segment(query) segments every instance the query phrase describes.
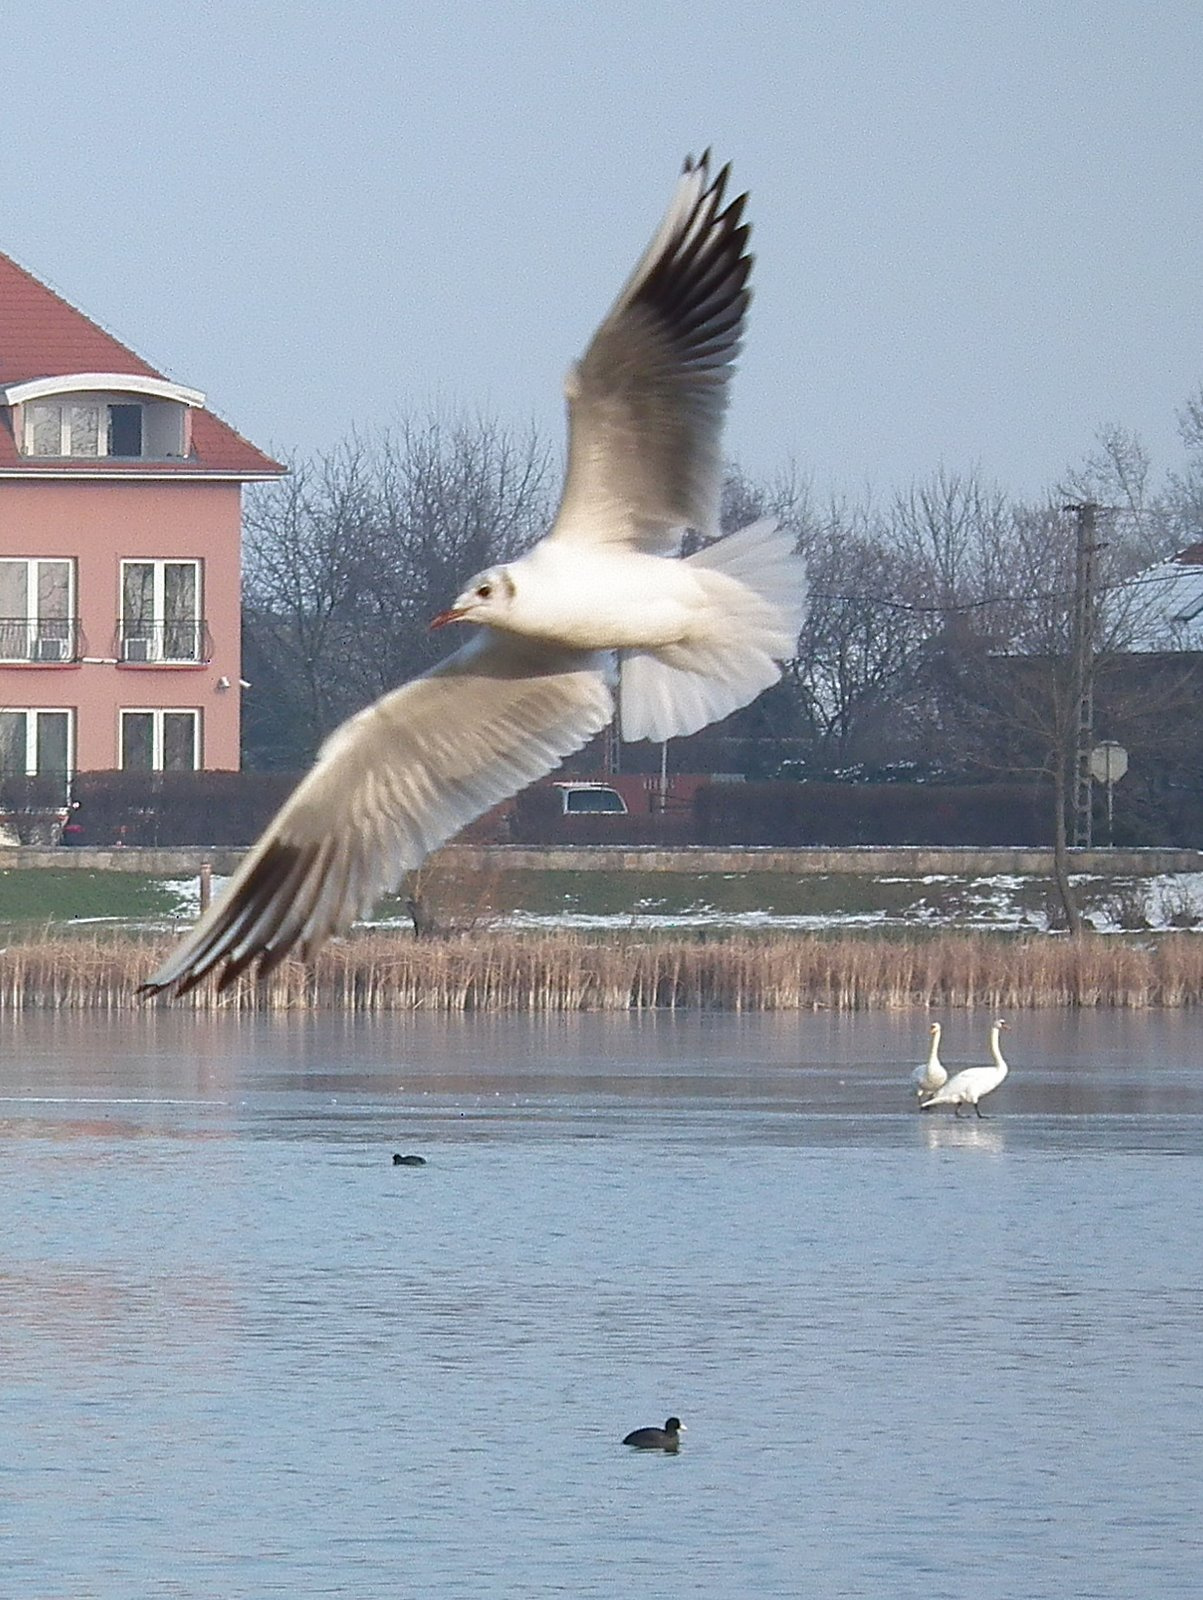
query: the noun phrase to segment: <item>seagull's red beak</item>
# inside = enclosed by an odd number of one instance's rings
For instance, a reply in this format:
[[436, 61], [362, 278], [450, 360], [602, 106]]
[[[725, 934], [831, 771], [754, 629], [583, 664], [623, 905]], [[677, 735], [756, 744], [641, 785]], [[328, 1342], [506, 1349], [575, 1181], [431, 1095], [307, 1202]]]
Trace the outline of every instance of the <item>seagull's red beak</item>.
[[429, 624], [430, 632], [462, 619], [466, 613], [464, 608], [451, 608], [436, 615]]

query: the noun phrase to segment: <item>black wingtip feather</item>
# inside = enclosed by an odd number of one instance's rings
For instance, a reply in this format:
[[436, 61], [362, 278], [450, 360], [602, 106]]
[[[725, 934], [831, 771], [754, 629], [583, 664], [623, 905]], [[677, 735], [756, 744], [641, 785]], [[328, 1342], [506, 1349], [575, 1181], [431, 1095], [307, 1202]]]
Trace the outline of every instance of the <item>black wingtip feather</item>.
[[[260, 954], [275, 929], [269, 924], [260, 931], [258, 927], [270, 914], [274, 905], [287, 904], [289, 883], [303, 873], [314, 852], [278, 842], [266, 849], [245, 880], [222, 904], [221, 912], [200, 943], [190, 952], [186, 944], [179, 954], [168, 959], [158, 973], [139, 986], [137, 994], [148, 997], [163, 994], [176, 998], [184, 997], [225, 961], [217, 986], [219, 994], [225, 992]], [[251, 937], [249, 947], [235, 959], [229, 954], [250, 931]]]
[[[742, 219], [749, 195], [744, 191], [723, 207], [723, 196], [731, 168], [726, 163], [681, 219], [637, 294], [657, 317], [685, 363], [702, 369], [724, 354], [730, 363], [738, 352], [742, 325], [750, 299], [749, 276], [753, 259], [747, 249], [751, 226]], [[687, 171], [697, 171], [709, 159], [709, 149], [701, 162], [687, 165]]]

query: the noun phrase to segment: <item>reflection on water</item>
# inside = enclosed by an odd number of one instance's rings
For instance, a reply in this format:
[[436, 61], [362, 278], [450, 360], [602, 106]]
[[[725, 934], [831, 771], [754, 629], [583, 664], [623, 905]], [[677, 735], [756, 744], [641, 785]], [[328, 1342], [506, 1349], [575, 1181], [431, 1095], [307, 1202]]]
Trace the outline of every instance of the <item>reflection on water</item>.
[[[617, 1595], [645, 1588], [653, 1570], [681, 1593], [906, 1597], [1193, 1596], [1199, 1592], [1200, 1414], [1198, 1205], [1203, 1098], [1194, 1023], [1184, 1015], [1012, 1018], [1011, 1074], [980, 1120], [916, 1112], [906, 1074], [923, 1052], [927, 1018], [225, 1019], [155, 1011], [119, 1022], [26, 1016], [7, 1028], [0, 1071], [0, 1362], [0, 1548], [6, 1596], [470, 1596]], [[617, 1443], [630, 1428], [673, 1412], [690, 1428], [678, 1457], [632, 1455]], [[985, 1020], [945, 1018], [948, 1061], [984, 1060]], [[424, 1153], [425, 1168], [394, 1167], [393, 1149]]]
[[938, 1120], [933, 1112], [925, 1121], [924, 1136], [928, 1148], [932, 1150], [950, 1149], [979, 1151], [999, 1156], [1005, 1148], [1005, 1128], [988, 1124], [981, 1120], [958, 1119], [954, 1116], [942, 1116]]

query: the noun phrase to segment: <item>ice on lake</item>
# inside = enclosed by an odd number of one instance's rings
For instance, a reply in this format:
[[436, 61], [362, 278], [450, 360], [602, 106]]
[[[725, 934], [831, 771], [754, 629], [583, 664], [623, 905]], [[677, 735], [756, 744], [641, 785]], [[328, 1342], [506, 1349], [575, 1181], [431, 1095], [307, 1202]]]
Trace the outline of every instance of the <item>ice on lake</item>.
[[[28, 1015], [7, 1025], [0, 1079], [3, 1371], [0, 1549], [7, 1595], [351, 1596], [616, 1596], [649, 1586], [700, 1596], [1076, 1597], [1193, 1596], [1199, 1592], [1203, 1373], [1198, 1358], [1203, 1102], [1197, 1023], [1190, 1015], [1016, 1015], [1007, 1042], [1013, 1072], [979, 1123], [916, 1113], [906, 1075], [925, 1050], [927, 1017], [203, 1018], [166, 1010], [116, 1020]], [[677, 1457], [623, 1451], [623, 1434], [677, 1411], [689, 1428]], [[985, 1060], [986, 1016], [943, 1015], [947, 1061]], [[425, 1168], [394, 1167], [393, 1151], [425, 1154]]]

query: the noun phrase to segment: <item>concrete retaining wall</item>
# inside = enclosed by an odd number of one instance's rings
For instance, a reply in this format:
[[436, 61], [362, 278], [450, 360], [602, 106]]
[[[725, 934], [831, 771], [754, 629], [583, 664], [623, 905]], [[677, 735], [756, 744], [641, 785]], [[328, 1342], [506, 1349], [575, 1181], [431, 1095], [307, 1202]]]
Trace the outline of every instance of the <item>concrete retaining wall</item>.
[[[735, 873], [770, 872], [798, 876], [830, 874], [922, 876], [935, 875], [1052, 875], [1053, 859], [1051, 850], [1010, 848], [873, 847], [777, 849], [772, 847], [659, 849], [611, 846], [533, 849], [506, 847], [479, 849], [455, 847], [463, 864], [497, 864], [517, 870], [573, 871], [594, 870], [693, 873]], [[1170, 872], [1203, 871], [1203, 852], [1177, 849], [1070, 851], [1071, 871], [1141, 876]]]
[[201, 847], [155, 849], [135, 848], [85, 848], [63, 847], [48, 849], [33, 847], [14, 847], [0, 850], [0, 870], [23, 869], [44, 869], [56, 871], [120, 871], [163, 878], [183, 878], [197, 876], [202, 862], [209, 861], [215, 873], [224, 875], [232, 872], [246, 852], [240, 848], [215, 847], [206, 849]]
[[[451, 845], [439, 855], [462, 871], [507, 870], [538, 871], [627, 871], [708, 874], [771, 872], [797, 876], [828, 874], [922, 876], [937, 875], [1052, 875], [1052, 854], [1049, 850], [1006, 848], [972, 849], [888, 847], [778, 849], [769, 847], [721, 849], [702, 847], [671, 850], [618, 846], [532, 847]], [[0, 850], [0, 868], [131, 872], [166, 878], [194, 877], [205, 860], [218, 875], [231, 873], [245, 852], [236, 848], [114, 849], [16, 847]], [[1071, 871], [1137, 877], [1173, 872], [1203, 872], [1203, 851], [1176, 849], [1117, 850], [1071, 851]]]

